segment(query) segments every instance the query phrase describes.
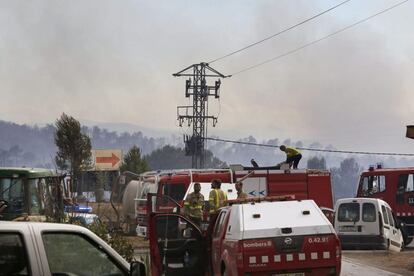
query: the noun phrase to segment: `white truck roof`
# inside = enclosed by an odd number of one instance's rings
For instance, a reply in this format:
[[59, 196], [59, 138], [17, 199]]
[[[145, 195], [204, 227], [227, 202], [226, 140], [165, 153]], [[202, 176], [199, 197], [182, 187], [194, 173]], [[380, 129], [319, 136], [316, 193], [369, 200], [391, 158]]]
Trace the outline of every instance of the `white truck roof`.
[[[272, 237], [281, 236], [326, 234], [335, 232], [332, 225], [313, 200], [304, 200], [298, 201], [285, 201], [267, 202], [236, 204], [232, 205], [231, 210], [228, 227], [226, 234], [226, 239], [233, 239], [237, 240]], [[292, 232], [286, 233], [282, 233], [282, 228], [290, 228]]]
[[336, 211], [340, 204], [345, 203], [353, 203], [351, 202], [361, 203], [370, 202], [375, 204], [379, 204], [379, 203], [388, 207], [391, 209], [391, 208], [387, 202], [381, 199], [375, 198], [343, 198], [337, 200], [335, 206], [336, 206], [335, 209]]

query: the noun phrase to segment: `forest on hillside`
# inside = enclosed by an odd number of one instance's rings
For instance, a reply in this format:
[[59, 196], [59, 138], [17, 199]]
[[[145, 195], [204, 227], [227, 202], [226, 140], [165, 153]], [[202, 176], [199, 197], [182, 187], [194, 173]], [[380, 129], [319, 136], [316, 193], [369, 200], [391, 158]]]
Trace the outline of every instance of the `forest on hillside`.
[[[189, 168], [191, 164], [191, 157], [185, 154], [181, 137], [169, 137], [157, 138], [145, 136], [141, 131], [130, 133], [126, 132], [120, 133], [97, 127], [85, 127], [81, 130], [90, 137], [93, 149], [121, 149], [125, 154], [135, 145], [139, 147], [151, 170]], [[10, 122], [0, 121], [0, 166], [16, 166], [56, 168], [54, 161], [57, 149], [54, 142], [55, 125], [49, 124], [43, 127], [22, 125]], [[207, 141], [206, 167], [223, 167], [232, 164], [241, 164], [249, 167], [252, 157], [261, 166], [270, 166], [285, 160], [285, 154], [279, 150], [277, 146], [282, 144], [306, 148], [335, 150], [332, 145], [324, 146], [317, 142], [306, 144], [300, 141], [272, 139], [259, 141], [252, 136], [236, 140], [240, 143], [230, 143], [218, 141]], [[320, 153], [312, 151], [302, 151], [303, 159], [299, 165], [300, 168], [314, 168], [327, 169], [331, 171], [334, 184], [334, 192], [336, 198], [352, 196], [355, 190], [359, 173], [370, 165], [380, 163], [385, 167], [394, 167], [413, 166], [413, 159], [367, 155], [361, 155], [326, 153]], [[252, 144], [259, 144], [268, 146], [258, 146], [243, 144], [245, 142]]]

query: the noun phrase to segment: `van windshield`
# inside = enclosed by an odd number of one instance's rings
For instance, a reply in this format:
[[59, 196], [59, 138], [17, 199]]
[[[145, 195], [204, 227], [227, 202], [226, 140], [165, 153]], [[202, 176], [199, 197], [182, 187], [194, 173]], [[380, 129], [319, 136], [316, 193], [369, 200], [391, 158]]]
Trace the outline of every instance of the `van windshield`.
[[343, 222], [354, 222], [359, 221], [359, 203], [345, 203], [341, 204], [338, 210], [338, 221]]

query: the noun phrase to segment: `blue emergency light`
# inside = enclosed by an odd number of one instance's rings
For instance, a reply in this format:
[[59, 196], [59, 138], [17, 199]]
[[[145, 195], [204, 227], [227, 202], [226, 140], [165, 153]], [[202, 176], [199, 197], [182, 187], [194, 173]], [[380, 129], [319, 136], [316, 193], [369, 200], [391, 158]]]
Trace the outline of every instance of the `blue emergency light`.
[[88, 206], [82, 206], [77, 205], [73, 206], [65, 206], [65, 212], [73, 212], [84, 213], [88, 213], [92, 212], [92, 207]]

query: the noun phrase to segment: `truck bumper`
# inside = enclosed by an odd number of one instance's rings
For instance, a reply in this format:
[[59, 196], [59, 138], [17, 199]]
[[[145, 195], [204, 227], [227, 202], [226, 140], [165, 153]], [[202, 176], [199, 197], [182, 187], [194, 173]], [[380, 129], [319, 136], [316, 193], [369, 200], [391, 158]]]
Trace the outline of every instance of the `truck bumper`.
[[374, 236], [368, 235], [343, 235], [339, 234], [339, 239], [340, 237], [342, 249], [360, 249], [364, 250], [377, 249], [387, 249], [388, 245], [386, 240], [385, 240], [383, 236], [373, 235]]

